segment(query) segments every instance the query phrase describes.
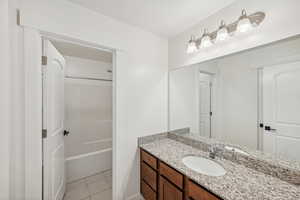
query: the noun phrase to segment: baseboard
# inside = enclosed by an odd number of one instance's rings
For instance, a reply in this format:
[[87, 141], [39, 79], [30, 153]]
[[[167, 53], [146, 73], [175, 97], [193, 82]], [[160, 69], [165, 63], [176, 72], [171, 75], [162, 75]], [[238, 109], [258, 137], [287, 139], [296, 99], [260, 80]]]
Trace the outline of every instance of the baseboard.
[[136, 194], [131, 196], [125, 199], [128, 200], [144, 200], [144, 199], [140, 193], [138, 193]]

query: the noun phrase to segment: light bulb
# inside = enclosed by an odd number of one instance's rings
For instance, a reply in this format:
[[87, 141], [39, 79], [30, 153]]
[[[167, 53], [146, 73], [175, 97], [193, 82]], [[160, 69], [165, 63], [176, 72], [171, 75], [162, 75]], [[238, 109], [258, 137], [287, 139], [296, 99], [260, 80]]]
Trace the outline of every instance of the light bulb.
[[186, 50], [188, 54], [189, 54], [193, 53], [197, 51], [197, 46], [196, 41], [194, 36], [191, 36], [191, 38], [188, 43], [187, 50]]
[[207, 30], [205, 30], [201, 40], [200, 48], [206, 48], [212, 46], [213, 44], [211, 40], [211, 38], [207, 32]]
[[222, 21], [218, 31], [217, 34], [216, 38], [216, 42], [220, 42], [225, 40], [229, 37], [228, 30], [226, 26], [224, 21]]
[[253, 27], [253, 26], [248, 16], [247, 15], [245, 10], [242, 10], [242, 14], [240, 18], [239, 19], [237, 26], [237, 31], [240, 33], [244, 33], [250, 31]]

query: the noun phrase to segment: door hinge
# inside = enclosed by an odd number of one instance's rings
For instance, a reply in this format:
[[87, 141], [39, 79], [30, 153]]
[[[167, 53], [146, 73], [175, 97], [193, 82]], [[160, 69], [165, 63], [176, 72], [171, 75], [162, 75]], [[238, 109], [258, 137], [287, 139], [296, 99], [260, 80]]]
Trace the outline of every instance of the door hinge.
[[47, 56], [42, 56], [42, 65], [47, 65]]
[[42, 138], [47, 138], [47, 131], [48, 130], [44, 129], [42, 131]]
[[214, 113], [210, 112], [210, 116], [214, 115], [212, 114]]
[[16, 22], [19, 27], [21, 24], [20, 10], [17, 9], [16, 14], [17, 15], [16, 18]]

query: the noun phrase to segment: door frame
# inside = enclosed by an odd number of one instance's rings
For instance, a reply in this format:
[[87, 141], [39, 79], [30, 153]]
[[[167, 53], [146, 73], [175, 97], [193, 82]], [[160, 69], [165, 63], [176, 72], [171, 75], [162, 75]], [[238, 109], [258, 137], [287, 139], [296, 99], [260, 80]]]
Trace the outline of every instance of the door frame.
[[263, 136], [264, 132], [262, 128], [260, 128], [260, 124], [264, 124], [263, 117], [263, 69], [268, 67], [272, 67], [276, 65], [290, 63], [295, 62], [299, 62], [300, 60], [300, 54], [296, 55], [295, 55], [283, 57], [276, 58], [278, 59], [276, 60], [263, 65], [255, 67], [257, 68], [257, 150], [262, 151], [263, 151]]
[[66, 42], [79, 45], [81, 46], [93, 48], [110, 52], [113, 54], [113, 61], [112, 65], [113, 73], [112, 87], [113, 89], [112, 93], [113, 97], [112, 108], [113, 106], [112, 139], [112, 164], [113, 184], [112, 193], [113, 197], [117, 196], [116, 193], [116, 120], [116, 74], [117, 64], [116, 60], [118, 52], [123, 52], [122, 50], [104, 46], [87, 41], [54, 33], [46, 32], [25, 26], [21, 26], [23, 30], [23, 39], [24, 44], [23, 49], [25, 86], [25, 140], [25, 200], [39, 200], [43, 199], [42, 194], [43, 190], [42, 185], [43, 181], [42, 180], [43, 173], [42, 172], [42, 161], [43, 157], [42, 148], [42, 75], [42, 61], [41, 59], [43, 55], [42, 46], [42, 39], [47, 39]]

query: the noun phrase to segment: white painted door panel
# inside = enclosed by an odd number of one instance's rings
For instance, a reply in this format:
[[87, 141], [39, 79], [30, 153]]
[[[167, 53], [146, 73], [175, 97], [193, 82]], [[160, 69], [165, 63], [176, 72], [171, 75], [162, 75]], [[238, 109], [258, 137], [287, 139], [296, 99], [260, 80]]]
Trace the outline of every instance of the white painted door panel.
[[300, 62], [295, 62], [293, 63], [288, 63], [265, 68], [263, 71], [263, 120], [265, 126], [270, 126], [273, 130], [264, 130], [263, 143], [264, 144], [263, 148], [265, 152], [273, 153], [276, 155], [295, 160], [300, 160], [300, 87]]
[[43, 178], [44, 185], [43, 189], [44, 195], [44, 200], [62, 200], [64, 194], [65, 188], [64, 146], [64, 140], [63, 136], [64, 126], [64, 78], [65, 60], [48, 40], [44, 40], [44, 52], [47, 57], [47, 65], [44, 66], [43, 71], [43, 129], [47, 129], [47, 137], [43, 139], [44, 157], [44, 167]]
[[206, 74], [200, 73], [199, 80], [199, 106], [200, 109], [199, 124], [200, 135], [204, 137], [211, 137], [211, 114], [210, 116], [211, 110], [211, 76]]

